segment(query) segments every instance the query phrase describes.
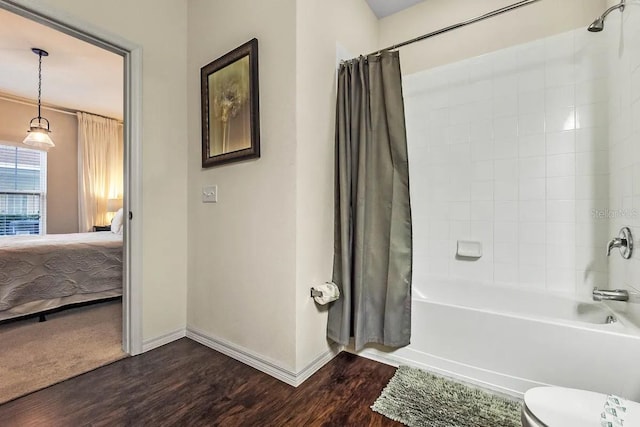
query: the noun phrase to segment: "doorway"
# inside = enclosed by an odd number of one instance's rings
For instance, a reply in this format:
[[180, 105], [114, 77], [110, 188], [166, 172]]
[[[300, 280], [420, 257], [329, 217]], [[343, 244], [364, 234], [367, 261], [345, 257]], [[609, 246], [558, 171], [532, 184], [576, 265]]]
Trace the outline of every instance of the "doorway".
[[129, 355], [142, 353], [141, 255], [141, 232], [138, 220], [141, 216], [141, 181], [140, 177], [141, 155], [141, 50], [139, 46], [105, 33], [99, 29], [83, 24], [79, 27], [78, 22], [70, 22], [68, 17], [53, 11], [35, 11], [6, 0], [0, 0], [0, 8], [78, 39], [122, 57], [124, 78], [123, 132], [124, 162], [123, 167], [124, 177], [123, 181], [124, 195], [122, 203], [124, 211], [122, 297], [122, 350]]

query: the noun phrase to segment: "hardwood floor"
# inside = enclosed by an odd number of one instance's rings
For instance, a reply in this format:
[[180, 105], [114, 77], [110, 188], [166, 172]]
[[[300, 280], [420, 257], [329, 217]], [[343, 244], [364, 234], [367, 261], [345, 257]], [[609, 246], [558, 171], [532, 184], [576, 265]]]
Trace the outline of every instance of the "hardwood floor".
[[185, 338], [142, 355], [122, 360], [0, 406], [0, 423], [4, 426], [130, 426], [207, 426], [212, 425], [235, 426], [396, 426], [400, 425], [369, 409], [394, 373], [395, 368], [346, 353], [342, 353], [299, 387], [294, 388], [239, 362]]

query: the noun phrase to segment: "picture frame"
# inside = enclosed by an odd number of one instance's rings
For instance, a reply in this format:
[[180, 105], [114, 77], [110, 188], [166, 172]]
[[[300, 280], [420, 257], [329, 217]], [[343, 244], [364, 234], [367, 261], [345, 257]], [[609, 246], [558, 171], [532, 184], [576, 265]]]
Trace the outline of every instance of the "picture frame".
[[207, 168], [238, 161], [260, 157], [259, 89], [258, 62], [258, 40], [254, 38], [201, 68], [202, 153], [202, 167]]

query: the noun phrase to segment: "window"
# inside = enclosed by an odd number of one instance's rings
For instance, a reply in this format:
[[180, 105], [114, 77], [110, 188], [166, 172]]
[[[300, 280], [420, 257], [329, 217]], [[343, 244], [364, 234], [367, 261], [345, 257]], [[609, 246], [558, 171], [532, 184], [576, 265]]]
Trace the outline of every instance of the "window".
[[47, 153], [42, 151], [6, 145], [0, 145], [0, 236], [6, 235], [29, 234], [46, 234], [46, 171]]

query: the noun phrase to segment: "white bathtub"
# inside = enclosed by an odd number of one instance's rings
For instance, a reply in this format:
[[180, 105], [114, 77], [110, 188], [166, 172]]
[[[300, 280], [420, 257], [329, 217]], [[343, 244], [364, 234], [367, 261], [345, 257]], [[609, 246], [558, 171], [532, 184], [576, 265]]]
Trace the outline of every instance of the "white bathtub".
[[[628, 313], [640, 312], [640, 304], [633, 304], [633, 310], [629, 310], [630, 303], [597, 303], [589, 301], [582, 302], [540, 292], [441, 280], [424, 287], [414, 284], [412, 314], [412, 337], [410, 346], [390, 352], [377, 348], [366, 348], [361, 355], [394, 364], [407, 364], [423, 368], [518, 397], [531, 387], [542, 385], [556, 385], [621, 395], [640, 402], [640, 330]], [[616, 316], [618, 322], [610, 324], [604, 323], [608, 315]], [[624, 310], [612, 311], [610, 306], [618, 306]]]

